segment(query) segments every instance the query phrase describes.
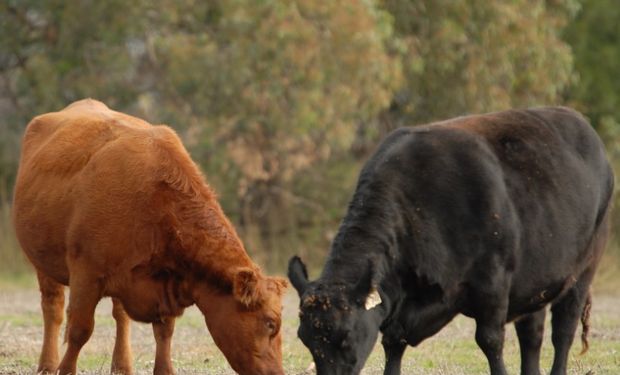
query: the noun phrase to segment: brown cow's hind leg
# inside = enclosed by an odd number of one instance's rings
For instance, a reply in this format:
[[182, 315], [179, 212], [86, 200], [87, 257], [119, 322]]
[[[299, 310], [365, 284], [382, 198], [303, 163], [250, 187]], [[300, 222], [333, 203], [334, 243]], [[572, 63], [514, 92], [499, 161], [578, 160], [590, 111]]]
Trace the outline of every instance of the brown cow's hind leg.
[[101, 286], [98, 280], [89, 275], [81, 273], [72, 272], [70, 282], [70, 292], [67, 322], [67, 331], [66, 336], [67, 344], [67, 348], [59, 368], [59, 375], [76, 374], [77, 360], [80, 350], [90, 337], [94, 327], [94, 315], [97, 304], [101, 297]]
[[41, 307], [43, 315], [44, 325], [44, 332], [43, 343], [37, 373], [55, 373], [59, 363], [58, 342], [60, 327], [63, 321], [64, 307], [64, 286], [39, 272], [37, 272], [38, 281], [41, 294]]
[[116, 322], [116, 337], [112, 360], [111, 372], [114, 374], [132, 375], [132, 356], [130, 342], [130, 320], [119, 299], [112, 298], [113, 306], [112, 314]]
[[175, 318], [167, 318], [162, 322], [152, 324], [156, 345], [156, 354], [154, 372], [155, 375], [169, 375], [174, 374], [174, 371], [171, 360], [171, 341], [174, 330]]

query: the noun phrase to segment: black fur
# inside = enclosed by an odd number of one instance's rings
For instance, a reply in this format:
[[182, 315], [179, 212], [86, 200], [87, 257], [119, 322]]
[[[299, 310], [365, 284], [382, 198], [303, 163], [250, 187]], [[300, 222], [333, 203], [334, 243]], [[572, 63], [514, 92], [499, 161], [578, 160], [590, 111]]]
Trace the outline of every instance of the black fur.
[[[510, 111], [464, 117], [425, 126], [399, 129], [388, 135], [360, 173], [358, 185], [319, 279], [309, 283], [303, 262], [295, 256], [289, 264], [289, 277], [301, 297], [299, 336], [312, 353], [319, 374], [359, 374], [380, 330], [387, 359], [385, 374], [399, 374], [401, 357], [407, 345], [416, 345], [434, 334], [460, 313], [476, 319], [476, 341], [487, 357], [492, 375], [506, 374], [502, 354], [505, 323], [515, 321], [522, 351], [522, 374], [539, 374], [539, 357], [545, 306], [552, 304], [555, 356], [551, 375], [565, 374], [568, 350], [589, 294], [589, 287], [607, 237], [607, 213], [613, 188], [613, 175], [600, 140], [581, 114], [566, 108], [555, 107]], [[364, 301], [374, 286], [378, 289], [383, 303], [369, 310], [364, 309]]]

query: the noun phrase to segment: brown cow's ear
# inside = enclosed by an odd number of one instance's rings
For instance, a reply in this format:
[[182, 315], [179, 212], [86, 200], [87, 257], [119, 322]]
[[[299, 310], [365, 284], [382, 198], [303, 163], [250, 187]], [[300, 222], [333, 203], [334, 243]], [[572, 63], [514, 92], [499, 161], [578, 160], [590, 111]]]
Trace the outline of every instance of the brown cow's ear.
[[258, 283], [259, 281], [256, 271], [250, 268], [238, 268], [234, 276], [233, 291], [234, 298], [246, 307], [250, 307], [251, 305], [256, 304], [259, 300], [260, 295]]
[[280, 296], [284, 293], [287, 288], [288, 288], [289, 284], [287, 280], [281, 277], [270, 277], [269, 280], [270, 280], [270, 284], [273, 285], [274, 288], [277, 294]]

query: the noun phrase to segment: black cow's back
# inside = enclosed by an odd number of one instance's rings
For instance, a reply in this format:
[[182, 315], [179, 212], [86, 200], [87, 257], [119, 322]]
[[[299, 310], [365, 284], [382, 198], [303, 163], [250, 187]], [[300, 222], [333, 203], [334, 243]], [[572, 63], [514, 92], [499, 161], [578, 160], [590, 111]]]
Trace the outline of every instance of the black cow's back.
[[613, 184], [612, 174], [598, 136], [580, 114], [566, 108], [541, 108], [464, 117], [425, 126], [398, 129], [387, 137], [362, 172], [358, 188], [343, 226], [367, 228], [369, 232], [381, 232], [384, 241], [401, 243], [397, 257], [405, 259], [404, 273], [412, 273], [449, 290], [463, 283], [493, 282], [484, 278], [487, 270], [502, 267], [513, 273], [511, 292], [511, 315], [535, 308], [527, 303], [540, 291], [542, 285], [548, 287], [548, 298], [561, 292], [569, 277], [585, 266], [589, 242], [608, 206]]
[[[570, 109], [557, 107], [507, 111], [459, 118], [429, 125], [398, 129], [386, 137], [362, 170], [355, 193], [331, 247], [330, 253], [320, 277], [310, 283], [301, 259], [293, 258], [289, 265], [289, 277], [301, 296], [299, 336], [313, 354], [319, 374], [358, 374], [380, 330], [387, 360], [385, 374], [398, 374], [405, 345], [416, 345], [437, 332], [460, 312], [476, 320], [476, 341], [486, 355], [492, 375], [506, 375], [502, 354], [505, 322], [520, 318], [516, 324], [522, 355], [522, 373], [539, 373], [539, 359], [546, 304], [553, 304], [552, 339], [555, 351], [551, 374], [565, 374], [568, 353], [579, 318], [587, 334], [590, 299], [589, 287], [606, 241], [607, 229], [606, 220], [613, 188], [613, 175], [599, 138], [584, 118]], [[586, 333], [581, 340], [587, 348]]]

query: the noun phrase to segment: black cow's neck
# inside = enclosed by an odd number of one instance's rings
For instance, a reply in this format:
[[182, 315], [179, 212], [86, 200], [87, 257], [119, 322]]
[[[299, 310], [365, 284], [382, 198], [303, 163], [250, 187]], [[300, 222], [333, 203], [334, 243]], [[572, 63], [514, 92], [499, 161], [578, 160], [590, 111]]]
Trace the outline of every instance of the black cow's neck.
[[334, 240], [331, 251], [322, 273], [320, 279], [326, 282], [343, 282], [347, 284], [355, 283], [360, 280], [361, 276], [365, 276], [370, 272], [376, 272], [377, 269], [371, 270], [371, 264], [376, 267], [383, 263], [385, 255], [383, 249], [387, 245], [381, 238], [373, 234], [363, 231], [360, 228], [342, 227]]
[[379, 288], [386, 308], [385, 317], [389, 316], [393, 307], [397, 305], [400, 298], [397, 291], [401, 289], [399, 276], [403, 263], [400, 250], [410, 237], [408, 230], [409, 226], [400, 202], [384, 190], [367, 185], [363, 185], [358, 188], [347, 213], [332, 244], [331, 251], [322, 273], [319, 279], [319, 283], [342, 283], [346, 285], [355, 285], [359, 282], [370, 277], [373, 287]]

